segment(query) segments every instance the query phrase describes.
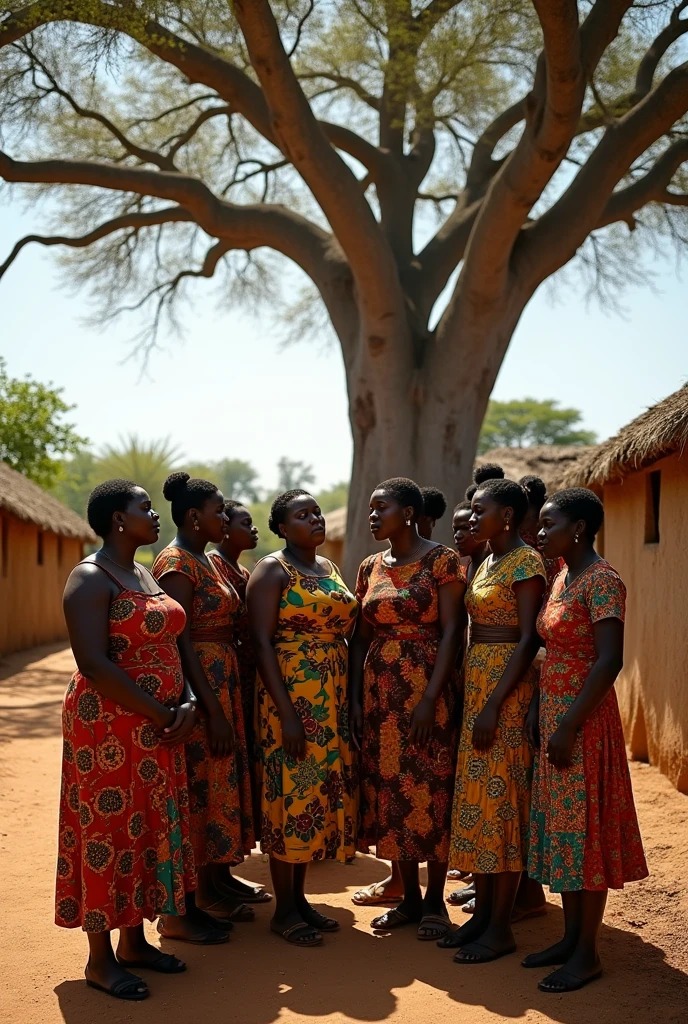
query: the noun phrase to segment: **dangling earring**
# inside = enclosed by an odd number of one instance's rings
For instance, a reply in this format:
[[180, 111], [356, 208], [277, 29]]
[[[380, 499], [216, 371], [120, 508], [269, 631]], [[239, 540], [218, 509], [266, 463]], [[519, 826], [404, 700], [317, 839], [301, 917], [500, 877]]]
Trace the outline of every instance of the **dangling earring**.
[[406, 521], [406, 525], [408, 528], [411, 524], [411, 521], [412, 520], [408, 519]]
[[120, 533], [124, 532], [124, 528], [121, 524], [119, 527], [119, 531]]
[[577, 533], [574, 537], [574, 541], [576, 544], [579, 543], [579, 536]]
[[199, 525], [197, 521], [194, 521], [194, 531], [199, 531], [200, 529]]
[[510, 525], [508, 521], [507, 521], [504, 528], [507, 533], [510, 529]]

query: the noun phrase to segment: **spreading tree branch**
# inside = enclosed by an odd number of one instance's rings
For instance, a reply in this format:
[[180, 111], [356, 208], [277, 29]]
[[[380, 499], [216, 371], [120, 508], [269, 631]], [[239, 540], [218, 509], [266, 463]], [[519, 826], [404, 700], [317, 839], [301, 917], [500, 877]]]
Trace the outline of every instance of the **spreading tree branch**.
[[671, 144], [657, 160], [649, 172], [633, 183], [612, 193], [595, 227], [600, 228], [612, 223], [622, 221], [628, 224], [631, 229], [635, 226], [635, 213], [650, 202], [671, 205], [685, 205], [685, 195], [670, 192], [668, 188], [676, 172], [683, 163], [688, 162], [688, 140], [684, 139]]

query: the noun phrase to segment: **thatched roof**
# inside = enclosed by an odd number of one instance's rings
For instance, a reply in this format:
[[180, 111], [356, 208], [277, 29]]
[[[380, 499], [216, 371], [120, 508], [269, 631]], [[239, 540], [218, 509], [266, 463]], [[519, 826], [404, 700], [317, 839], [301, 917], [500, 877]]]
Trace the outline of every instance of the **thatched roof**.
[[50, 494], [3, 462], [0, 462], [0, 508], [20, 519], [34, 524], [46, 531], [91, 543], [95, 543], [97, 539], [87, 522]]
[[476, 467], [488, 463], [496, 463], [502, 466], [507, 478], [517, 480], [527, 475], [539, 476], [547, 486], [548, 492], [552, 493], [563, 485], [562, 481], [569, 470], [588, 454], [596, 450], [593, 446], [541, 445], [524, 448], [495, 448], [483, 454], [476, 459]]
[[566, 471], [562, 486], [600, 486], [607, 482], [620, 481], [626, 474], [640, 469], [676, 452], [683, 452], [688, 445], [688, 383], [683, 387], [639, 416], [610, 439], [591, 449]]
[[344, 540], [346, 533], [347, 511], [347, 507], [342, 507], [325, 514], [326, 526], [326, 537], [327, 541], [339, 542]]

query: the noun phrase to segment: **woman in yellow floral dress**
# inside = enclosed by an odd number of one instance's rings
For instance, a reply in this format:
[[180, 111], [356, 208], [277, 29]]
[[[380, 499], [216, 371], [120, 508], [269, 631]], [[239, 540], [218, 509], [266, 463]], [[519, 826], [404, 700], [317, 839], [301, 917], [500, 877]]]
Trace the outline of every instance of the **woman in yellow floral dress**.
[[293, 944], [310, 946], [322, 943], [322, 932], [337, 930], [338, 922], [315, 911], [305, 896], [306, 869], [311, 860], [332, 859], [343, 861], [353, 856], [357, 807], [358, 777], [349, 734], [347, 673], [348, 663], [347, 642], [357, 615], [357, 603], [333, 564], [315, 552], [325, 538], [325, 522], [316, 500], [304, 490], [291, 490], [274, 500], [269, 521], [270, 529], [287, 542], [284, 550], [259, 562], [247, 586], [247, 605], [259, 671], [258, 692], [258, 736], [261, 754], [261, 850], [269, 855], [276, 905], [270, 928]]
[[465, 704], [457, 767], [452, 826], [450, 866], [473, 873], [476, 890], [476, 904], [473, 919], [438, 943], [444, 948], [459, 948], [454, 961], [461, 963], [487, 963], [516, 949], [510, 920], [522, 871], [526, 868], [532, 770], [532, 753], [525, 738], [524, 725], [537, 675], [532, 663], [539, 646], [536, 623], [547, 581], [541, 556], [519, 538], [518, 529], [529, 504], [525, 490], [513, 480], [491, 480], [481, 484], [472, 499], [471, 529], [477, 540], [489, 542], [491, 554], [477, 570], [466, 595], [466, 606], [470, 619], [470, 641], [465, 663]]

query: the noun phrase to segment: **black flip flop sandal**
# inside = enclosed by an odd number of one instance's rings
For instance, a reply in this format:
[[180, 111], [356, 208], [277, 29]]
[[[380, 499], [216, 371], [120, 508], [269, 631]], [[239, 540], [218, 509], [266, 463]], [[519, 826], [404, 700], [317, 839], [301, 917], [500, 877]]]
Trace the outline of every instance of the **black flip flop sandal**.
[[138, 960], [130, 961], [117, 956], [117, 960], [120, 965], [127, 969], [145, 969], [164, 974], [176, 974], [183, 973], [187, 968], [186, 963], [170, 953], [161, 952], [158, 957], [152, 960]]
[[[298, 946], [308, 948], [321, 945], [323, 941], [323, 937], [318, 930], [304, 920], [296, 923], [284, 929], [272, 924], [270, 926], [271, 931], [279, 936], [289, 943]], [[302, 940], [296, 937], [298, 932], [303, 932], [305, 928], [310, 935], [304, 934]]]
[[472, 883], [461, 889], [455, 890], [448, 895], [446, 901], [449, 905], [456, 906], [462, 906], [475, 898], [475, 888], [473, 883]]
[[340, 930], [340, 923], [336, 919], [328, 917], [320, 913], [313, 908], [302, 915], [305, 922], [321, 932], [334, 932]]
[[199, 907], [198, 909], [205, 913], [216, 922], [230, 931], [233, 927], [234, 923], [249, 923], [254, 921], [256, 916], [254, 910], [243, 902], [236, 905], [231, 909], [220, 909], [222, 905], [229, 897], [224, 897], [207, 907]]
[[411, 916], [406, 915], [397, 908], [393, 908], [382, 915], [376, 918], [371, 921], [371, 929], [379, 931], [388, 931], [403, 927], [407, 925], [415, 924], [419, 924], [421, 920], [422, 914]]
[[198, 938], [189, 938], [178, 935], [166, 935], [161, 921], [158, 920], [157, 930], [161, 937], [177, 942], [178, 941], [196, 945], [208, 946], [222, 944], [228, 942], [230, 937], [227, 931], [213, 927], [201, 933]]
[[[514, 952], [516, 948], [515, 944], [507, 950], [501, 951], [496, 951], [489, 947], [477, 942], [472, 942], [460, 947], [453, 959], [453, 963], [472, 965], [482, 964], [492, 962], [510, 954]], [[475, 952], [473, 959], [464, 959], [461, 954], [471, 954]], [[478, 950], [485, 950], [485, 954], [476, 951]]]
[[[560, 968], [538, 983], [538, 989], [543, 992], [553, 994], [563, 994], [579, 990], [600, 978], [602, 974], [602, 970], [588, 978], [582, 979]], [[561, 978], [561, 982], [556, 982], [557, 975]]]
[[[444, 937], [452, 928], [449, 918], [438, 914], [427, 914], [422, 917], [419, 926], [417, 937], [420, 941], [437, 941]], [[421, 934], [421, 929], [430, 927], [431, 925], [435, 934]]]
[[127, 1001], [142, 1001], [148, 998], [150, 993], [146, 985], [144, 992], [140, 990], [140, 986], [146, 984], [141, 979], [137, 980], [129, 980], [123, 979], [116, 983], [111, 987], [103, 986], [96, 982], [85, 978], [87, 986], [102, 992], [115, 998]]

